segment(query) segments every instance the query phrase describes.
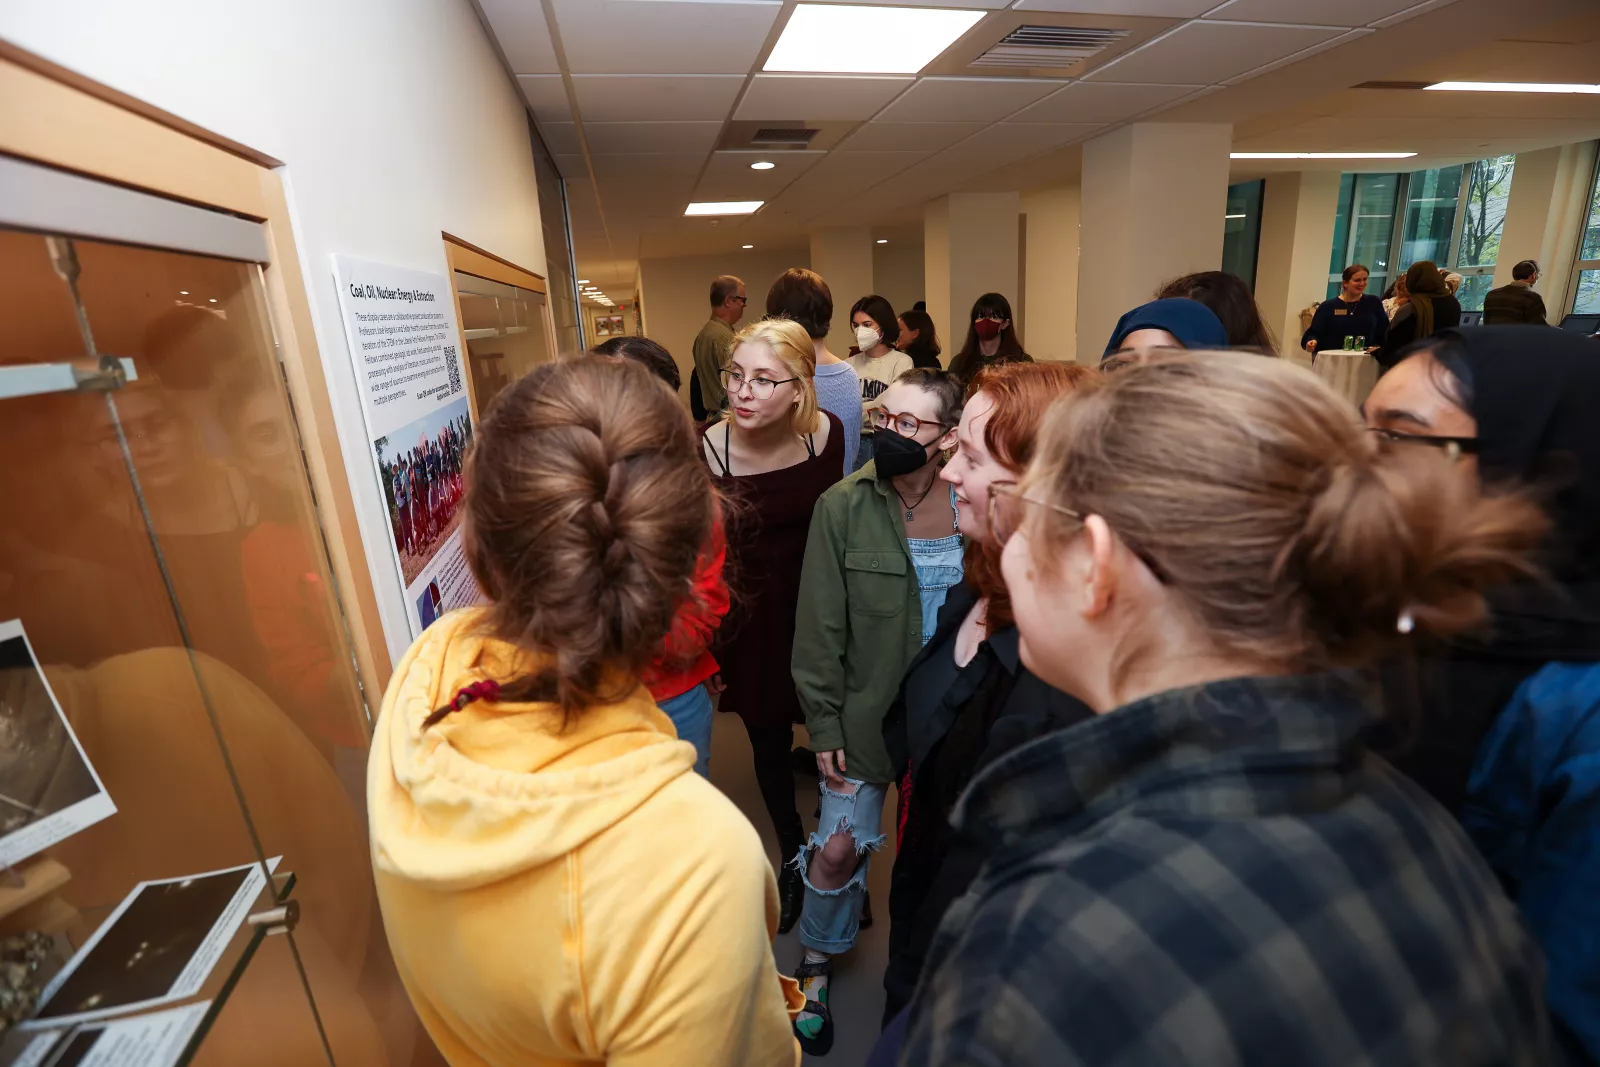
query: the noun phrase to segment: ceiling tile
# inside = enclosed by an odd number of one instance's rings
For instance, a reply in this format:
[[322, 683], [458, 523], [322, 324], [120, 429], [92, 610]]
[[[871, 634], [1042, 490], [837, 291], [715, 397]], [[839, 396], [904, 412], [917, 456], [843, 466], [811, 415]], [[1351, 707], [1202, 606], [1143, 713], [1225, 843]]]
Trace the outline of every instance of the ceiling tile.
[[1342, 29], [1225, 22], [1195, 21], [1182, 24], [1170, 33], [1117, 58], [1088, 76], [1094, 80], [1129, 82], [1196, 83], [1215, 84], [1340, 35]]
[[1373, 34], [1376, 30], [1362, 27], [1348, 30], [1334, 37], [1275, 61], [1247, 71], [1228, 80], [1226, 84], [1233, 85], [1259, 76], [1280, 68], [1301, 62], [1319, 53], [1340, 47], [1356, 39]]
[[[743, 0], [739, 3], [698, 2], [691, 0], [646, 3], [639, 0], [553, 0], [569, 70], [573, 73], [684, 74], [747, 73], [754, 64], [783, 5], [776, 0]], [[537, 8], [530, 0], [518, 2]]]
[[1365, 26], [1417, 5], [1418, 0], [1338, 0], [1337, 4], [1324, 0], [1231, 0], [1206, 14], [1209, 19], [1312, 25]]
[[[791, 151], [779, 153], [744, 151], [720, 151], [712, 153], [699, 182], [694, 189], [694, 198], [698, 200], [772, 200], [788, 186], [826, 157], [827, 153], [819, 151]], [[750, 169], [750, 164], [762, 160], [774, 162], [778, 165], [771, 170], [755, 171]]]
[[1039, 99], [1065, 84], [1061, 81], [1018, 78], [929, 77], [921, 79], [878, 116], [883, 120], [902, 122], [929, 121], [996, 121]]
[[1009, 164], [1040, 154], [1089, 135], [1101, 127], [1097, 123], [1059, 123], [1039, 124], [1005, 123], [988, 127], [971, 138], [936, 156], [916, 168], [919, 175], [936, 176], [947, 188]]
[[724, 120], [744, 81], [741, 75], [574, 75], [573, 80], [581, 116], [585, 122], [605, 121]]
[[488, 22], [514, 74], [555, 74], [560, 72], [541, 6], [524, 0], [479, 0], [479, 6]]
[[[913, 0], [909, 3], [904, 3], [900, 6], [912, 6], [930, 8], [954, 8], [972, 10], [1002, 10], [1011, 5], [1012, 0]], [[810, 3], [829, 3], [862, 4], [864, 0], [804, 0]]]
[[535, 116], [541, 123], [558, 122], [570, 122], [572, 118], [563, 81], [559, 74], [549, 75], [517, 75], [517, 83], [529, 106], [533, 109]]
[[854, 134], [839, 147], [838, 151], [849, 153], [863, 151], [922, 151], [929, 154], [942, 150], [984, 128], [987, 124], [983, 122], [896, 122], [874, 121], [861, 125]]
[[1195, 17], [1216, 6], [1218, 0], [1020, 0], [1015, 6], [1017, 10], [1136, 16], [1173, 17]]
[[921, 152], [860, 152], [847, 154], [833, 153], [812, 168], [763, 209], [762, 214], [775, 221], [808, 217], [837, 204], [899, 173], [926, 157]]
[[734, 116], [738, 120], [769, 121], [804, 121], [863, 120], [871, 117], [915, 80], [909, 76], [870, 76], [770, 74], [762, 73], [755, 75]]
[[539, 129], [549, 151], [556, 156], [581, 156], [582, 149], [576, 131], [576, 125], [571, 122], [539, 122]]
[[669, 153], [707, 152], [711, 150], [721, 129], [721, 122], [587, 122], [583, 124], [591, 153], [596, 155], [661, 152]]
[[665, 179], [683, 178], [691, 179], [698, 175], [707, 158], [704, 152], [664, 152], [652, 153], [598, 154], [593, 157], [596, 174], [602, 183], [618, 177], [655, 175]]
[[1013, 116], [1013, 120], [1019, 122], [1090, 122], [1107, 123], [1118, 122], [1157, 107], [1174, 102], [1201, 89], [1202, 85], [1131, 84], [1080, 81], [1070, 84], [1053, 95]]
[[553, 156], [554, 161], [562, 176], [570, 182], [576, 179], [589, 176], [586, 162], [581, 154], [560, 154]]

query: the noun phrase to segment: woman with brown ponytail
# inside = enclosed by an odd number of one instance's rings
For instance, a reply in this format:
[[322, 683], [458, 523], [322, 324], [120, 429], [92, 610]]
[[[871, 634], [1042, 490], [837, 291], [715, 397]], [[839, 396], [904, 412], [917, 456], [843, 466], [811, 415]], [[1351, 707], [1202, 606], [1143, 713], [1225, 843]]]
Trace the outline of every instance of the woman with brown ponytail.
[[466, 540], [469, 563], [490, 604], [446, 615], [426, 631], [395, 669], [374, 734], [368, 784], [373, 865], [389, 943], [408, 992], [435, 1043], [452, 1064], [794, 1065], [800, 1055], [790, 1027], [798, 990], [776, 972], [770, 944], [779, 917], [775, 881], [754, 828], [721, 793], [693, 771], [696, 756], [639, 682], [639, 672], [656, 659], [681, 605], [694, 594], [697, 563], [717, 511], [688, 414], [642, 365], [584, 358], [540, 367], [499, 394], [480, 426], [467, 475]]
[[1110, 1065], [1535, 1065], [1553, 1062], [1541, 956], [1497, 882], [1451, 817], [1361, 743], [1375, 704], [1359, 670], [1412, 634], [1455, 634], [1483, 622], [1485, 586], [1526, 571], [1544, 521], [1525, 499], [1484, 495], [1436, 450], [1388, 446], [1370, 437], [1328, 387], [1292, 364], [1237, 354], [1194, 353], [1130, 366], [1052, 411], [1030, 468], [1018, 486], [991, 486], [993, 522], [1027, 669], [1088, 705], [1095, 716], [1017, 748], [977, 773], [952, 814], [958, 831], [990, 842], [987, 864], [941, 925], [910, 1008], [902, 1064]]

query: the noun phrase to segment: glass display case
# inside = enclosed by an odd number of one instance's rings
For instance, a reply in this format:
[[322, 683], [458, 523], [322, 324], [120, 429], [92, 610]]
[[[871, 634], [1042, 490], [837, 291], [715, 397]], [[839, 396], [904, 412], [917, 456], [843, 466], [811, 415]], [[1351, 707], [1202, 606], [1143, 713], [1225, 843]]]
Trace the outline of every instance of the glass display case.
[[[0, 204], [0, 493], [7, 502], [0, 528], [0, 622], [18, 621], [36, 663], [0, 661], [0, 841], [50, 810], [77, 774], [72, 738], [115, 811], [0, 867], [0, 936], [47, 938], [62, 957], [84, 946], [137, 884], [235, 868], [260, 869], [264, 885], [246, 909], [259, 920], [234, 930], [187, 1005], [206, 1002], [180, 1062], [245, 1067], [292, 1064], [422, 1065], [442, 1062], [415, 1017], [391, 962], [372, 885], [364, 805], [370, 693], [363, 694], [262, 283], [270, 246], [258, 223], [0, 156], [9, 188], [31, 191]], [[35, 673], [43, 678], [72, 734], [42, 734], [21, 696]], [[21, 1027], [7, 1034], [0, 1064], [28, 1054]], [[140, 958], [163, 944], [153, 934], [134, 950]]]
[[539, 364], [551, 359], [545, 294], [456, 270], [454, 276], [477, 413], [481, 415], [498, 391]]

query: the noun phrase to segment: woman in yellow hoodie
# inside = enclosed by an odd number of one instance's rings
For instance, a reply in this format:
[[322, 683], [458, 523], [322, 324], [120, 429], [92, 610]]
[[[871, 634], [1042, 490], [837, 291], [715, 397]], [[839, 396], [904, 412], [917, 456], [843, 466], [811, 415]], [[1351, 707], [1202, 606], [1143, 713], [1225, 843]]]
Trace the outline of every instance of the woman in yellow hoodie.
[[482, 423], [469, 469], [465, 528], [468, 563], [490, 601], [487, 607], [450, 613], [432, 625], [403, 657], [387, 690], [370, 755], [368, 788], [373, 860], [384, 923], [399, 972], [429, 1033], [452, 1065], [611, 1064], [632, 1067], [791, 1067], [800, 1060], [790, 1021], [802, 1000], [776, 969], [770, 947], [779, 912], [774, 878], [755, 830], [730, 801], [693, 770], [696, 755], [637, 681], [637, 671], [657, 655], [677, 608], [692, 594], [697, 557], [710, 532], [716, 502], [686, 413], [669, 390], [640, 365], [593, 358], [540, 367], [499, 394]]

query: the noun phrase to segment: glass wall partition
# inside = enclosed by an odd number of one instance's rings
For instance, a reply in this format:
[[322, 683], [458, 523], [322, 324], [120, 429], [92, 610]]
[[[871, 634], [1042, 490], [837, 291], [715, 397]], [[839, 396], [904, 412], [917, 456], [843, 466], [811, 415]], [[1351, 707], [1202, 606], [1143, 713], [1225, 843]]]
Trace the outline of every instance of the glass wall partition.
[[1235, 275], [1254, 288], [1257, 268], [1264, 180], [1233, 184], [1228, 190], [1223, 247], [1222, 270]]
[[[10, 461], [0, 471], [0, 492], [9, 503], [0, 537], [0, 624], [16, 620], [31, 647], [31, 663], [4, 662], [5, 684], [43, 677], [115, 812], [14, 862], [12, 879], [56, 878], [53, 910], [0, 911], [0, 931], [49, 934], [64, 955], [85, 943], [135, 884], [239, 867], [259, 868], [265, 887], [252, 911], [298, 904], [300, 919], [281, 937], [247, 924], [187, 1004], [204, 1015], [181, 1062], [238, 1066], [324, 1063], [408, 1065], [439, 1062], [395, 976], [375, 901], [366, 841], [364, 771], [370, 727], [265, 301], [259, 224], [2, 158], [49, 206], [97, 190], [109, 197], [95, 221], [129, 219], [126, 229], [89, 233], [53, 229], [31, 198], [0, 203], [0, 440]], [[7, 742], [0, 756], [5, 794], [45, 813], [75, 749]], [[126, 959], [127, 973], [137, 975], [154, 944], [169, 961], [193, 949], [190, 916], [180, 910]], [[0, 733], [12, 740], [32, 736], [25, 705], [0, 699]], [[46, 785], [17, 799], [17, 787], [36, 779]], [[7, 1050], [33, 1037], [13, 1031]]]
[[1342, 180], [1334, 246], [1330, 261], [1327, 299], [1337, 295], [1345, 266], [1358, 263], [1367, 266], [1370, 276], [1369, 291], [1379, 291], [1388, 284], [1392, 258], [1391, 245], [1395, 230], [1396, 208], [1400, 198], [1400, 174], [1345, 174]]
[[498, 391], [549, 358], [545, 320], [547, 305], [544, 294], [477, 276], [457, 270], [455, 278], [477, 411], [480, 417]]
[[1582, 239], [1575, 271], [1574, 301], [1571, 309], [1573, 314], [1600, 314], [1600, 167], [1597, 167], [1596, 179], [1591, 191]]

